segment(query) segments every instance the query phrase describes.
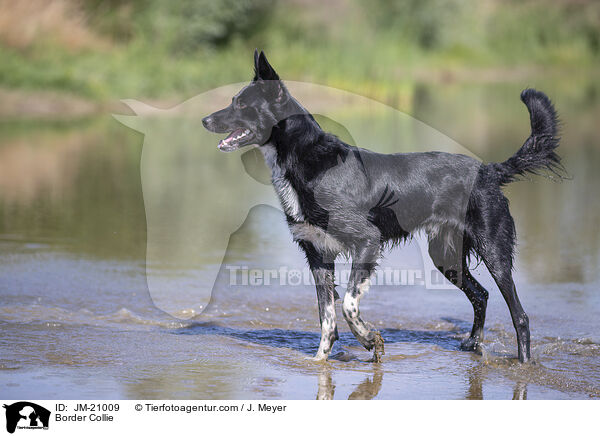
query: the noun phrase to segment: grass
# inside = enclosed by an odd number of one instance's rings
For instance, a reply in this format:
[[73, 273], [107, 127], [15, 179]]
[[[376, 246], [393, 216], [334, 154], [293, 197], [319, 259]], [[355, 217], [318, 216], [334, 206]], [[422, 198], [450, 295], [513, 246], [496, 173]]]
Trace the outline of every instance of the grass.
[[[383, 25], [364, 17], [362, 1], [336, 2], [330, 9], [313, 0], [289, 0], [277, 6], [271, 16], [249, 33], [235, 34], [224, 42], [198, 44], [182, 52], [168, 42], [177, 40], [169, 33], [149, 37], [148, 27], [136, 32], [137, 26], [150, 26], [152, 9], [135, 25], [135, 9], [128, 14], [117, 8], [104, 18], [82, 21], [81, 11], [73, 0], [59, 0], [53, 3], [42, 0], [33, 1], [46, 7], [31, 8], [10, 6], [17, 3], [0, 0], [0, 11], [4, 13], [4, 22], [12, 24], [0, 31], [0, 86], [16, 89], [64, 91], [95, 100], [109, 100], [117, 98], [186, 98], [220, 85], [248, 80], [252, 73], [252, 52], [255, 47], [263, 48], [283, 77], [291, 80], [310, 81], [359, 92], [375, 98], [395, 93], [403, 94], [417, 81], [462, 76], [457, 71], [468, 71], [467, 80], [477, 80], [477, 71], [494, 70], [559, 68], [568, 70], [597, 69], [600, 32], [596, 27], [600, 9], [594, 2], [554, 2], [548, 5], [535, 0], [521, 2], [489, 0], [473, 3], [473, 8], [463, 8], [451, 20], [445, 15], [432, 22], [435, 29], [440, 28], [438, 39], [426, 47], [411, 34], [403, 33], [401, 26]], [[101, 30], [110, 21], [112, 29], [134, 22], [125, 32], [130, 37], [120, 39]], [[430, 12], [436, 9], [429, 8], [427, 26], [432, 26]], [[18, 33], [23, 27], [35, 30]], [[380, 7], [385, 7], [386, 0], [379, 0]], [[419, 34], [422, 40], [423, 31], [413, 26]], [[122, 24], [113, 23], [120, 15]]]

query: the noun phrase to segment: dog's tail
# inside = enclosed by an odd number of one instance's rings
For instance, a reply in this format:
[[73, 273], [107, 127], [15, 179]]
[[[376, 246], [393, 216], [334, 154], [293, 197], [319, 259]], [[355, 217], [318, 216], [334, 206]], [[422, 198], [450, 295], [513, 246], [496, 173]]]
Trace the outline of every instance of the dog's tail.
[[564, 178], [565, 170], [561, 163], [561, 158], [555, 151], [559, 144], [558, 129], [558, 117], [553, 105], [549, 98], [542, 92], [532, 89], [525, 89], [521, 94], [521, 99], [527, 107], [530, 114], [531, 128], [531, 134], [520, 149], [511, 157], [504, 162], [491, 164], [498, 175], [500, 184], [504, 185], [517, 180], [526, 173], [539, 174], [545, 170], [550, 172], [549, 177], [560, 179]]

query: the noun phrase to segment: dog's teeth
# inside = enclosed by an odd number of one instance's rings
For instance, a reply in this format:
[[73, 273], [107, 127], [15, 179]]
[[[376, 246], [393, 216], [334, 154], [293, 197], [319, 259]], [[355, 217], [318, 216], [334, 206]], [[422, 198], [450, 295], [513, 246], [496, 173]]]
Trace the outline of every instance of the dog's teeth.
[[236, 141], [246, 136], [251, 132], [249, 131], [251, 130], [247, 129], [246, 130], [242, 132], [236, 136], [232, 137], [227, 139], [227, 141]]

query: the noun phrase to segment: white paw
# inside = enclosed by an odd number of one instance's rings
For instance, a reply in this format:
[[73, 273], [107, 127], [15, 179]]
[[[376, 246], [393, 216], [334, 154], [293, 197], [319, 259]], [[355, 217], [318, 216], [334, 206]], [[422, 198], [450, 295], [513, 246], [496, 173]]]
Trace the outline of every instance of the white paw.
[[309, 357], [306, 358], [314, 362], [324, 362], [327, 360], [328, 356], [328, 355], [324, 353], [318, 352], [315, 356]]

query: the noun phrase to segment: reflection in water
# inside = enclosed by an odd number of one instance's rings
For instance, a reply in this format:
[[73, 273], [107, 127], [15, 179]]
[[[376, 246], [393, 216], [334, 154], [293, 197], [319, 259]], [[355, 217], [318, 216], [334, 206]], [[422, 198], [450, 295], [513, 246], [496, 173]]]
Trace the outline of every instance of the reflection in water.
[[[372, 373], [366, 377], [362, 383], [360, 383], [348, 397], [349, 400], [369, 400], [375, 398], [381, 389], [383, 380], [383, 372], [380, 364], [374, 363], [372, 366]], [[318, 385], [317, 400], [330, 400], [334, 399], [335, 390], [335, 386], [332, 375], [332, 369], [328, 364], [324, 364], [318, 375]]]
[[[485, 383], [485, 378], [487, 371], [486, 365], [477, 365], [468, 369], [467, 373], [468, 381], [468, 388], [464, 399], [473, 400], [484, 400], [483, 388]], [[512, 400], [527, 400], [527, 391], [528, 383], [524, 380], [518, 379], [514, 381], [514, 387], [512, 395]]]
[[481, 369], [482, 368], [474, 367], [468, 370], [468, 390], [465, 399], [472, 400], [483, 400], [483, 379]]
[[379, 364], [375, 363], [373, 366], [373, 372], [372, 376], [366, 378], [354, 391], [347, 399], [354, 400], [369, 400], [375, 398], [379, 392], [382, 386], [383, 376], [383, 372], [382, 372]]
[[518, 381], [515, 386], [513, 393], [513, 400], [527, 400], [527, 383], [523, 381]]
[[333, 382], [332, 373], [331, 369], [327, 366], [324, 365], [323, 369], [319, 372], [318, 379], [318, 389], [316, 399], [319, 400], [333, 400], [335, 391], [335, 386]]
[[[71, 248], [96, 256], [145, 258], [146, 220], [140, 180], [140, 158], [143, 136], [122, 126], [106, 115], [86, 122], [49, 124], [5, 123], [0, 126], [0, 235], [23, 238], [43, 238], [70, 244]], [[545, 283], [562, 282], [590, 282], [598, 279], [600, 235], [596, 230], [600, 214], [600, 204], [592, 200], [600, 183], [600, 152], [596, 122], [600, 115], [596, 80], [562, 90], [554, 83], [536, 85], [552, 96], [560, 113], [563, 125], [560, 153], [573, 180], [555, 184], [538, 177], [526, 182], [512, 184], [506, 189], [517, 224], [519, 239], [518, 265], [532, 281]], [[485, 161], [501, 161], [514, 153], [528, 134], [527, 114], [518, 97], [522, 84], [463, 86], [443, 84], [416, 87], [412, 110], [414, 116], [450, 136]], [[195, 126], [183, 123], [182, 143], [159, 155], [153, 178], [166, 181], [175, 170], [189, 188], [180, 192], [191, 198], [204, 198], [203, 205], [226, 202], [233, 206], [248, 197], [242, 189], [248, 176], [246, 170], [262, 184], [267, 181], [263, 164], [255, 152], [232, 159], [219, 153], [199, 153]], [[426, 130], [393, 127], [393, 120], [379, 119], [372, 113], [353, 108], [354, 112], [345, 110], [335, 121], [321, 117], [320, 121], [328, 128], [351, 142], [388, 152], [401, 150], [409, 144], [427, 140], [422, 134]], [[202, 221], [214, 219], [212, 208], [202, 207], [187, 214]], [[166, 214], [177, 212], [169, 205], [182, 199], [163, 196], [157, 204]], [[214, 180], [235, 167], [239, 173], [223, 180], [227, 185], [200, 182]], [[361, 138], [351, 138], [343, 125], [363, 126]], [[436, 149], [436, 144], [420, 144], [424, 149]]]
[[[146, 232], [144, 207], [140, 182], [140, 154], [143, 136], [105, 117], [83, 123], [19, 125], [3, 124], [0, 129], [0, 234], [29, 238], [45, 238], [69, 242], [73, 248], [95, 255], [144, 257]], [[592, 200], [600, 183], [600, 149], [595, 121], [600, 117], [600, 106], [594, 96], [600, 93], [540, 84], [555, 100], [564, 126], [560, 151], [573, 180], [558, 184], [536, 177], [531, 181], [510, 185], [507, 189], [520, 240], [518, 260], [531, 279], [537, 282], [588, 282], [598, 279], [600, 235], [596, 230], [600, 211], [600, 205]], [[449, 85], [418, 86], [414, 95], [413, 113], [416, 117], [454, 138], [485, 161], [500, 161], [511, 155], [521, 144], [528, 133], [527, 114], [518, 99], [520, 84], [459, 87]], [[166, 181], [175, 167], [193, 191], [183, 193], [205, 199], [204, 204], [226, 201], [238, 204], [244, 195], [240, 190], [247, 175], [244, 166], [258, 180], [266, 183], [263, 164], [254, 152], [237, 159], [224, 159], [220, 153], [199, 154], [194, 139], [196, 128], [188, 123], [180, 130], [191, 138], [163, 157], [152, 177]], [[417, 129], [408, 137], [383, 118], [378, 124], [364, 129], [369, 135], [364, 146], [372, 147], [381, 143], [385, 151], [396, 151], [408, 142], [419, 142], [421, 130]], [[325, 126], [353, 143], [342, 125], [360, 126], [365, 115], [375, 125], [373, 115], [361, 113], [361, 108], [356, 108], [356, 113], [344, 113], [335, 121], [320, 117]], [[234, 162], [242, 164], [235, 178], [225, 179], [227, 187], [199, 181], [213, 179], [236, 166]], [[212, 220], [210, 208], [203, 207], [188, 214], [199, 220]], [[161, 198], [162, 210], [174, 212], [169, 204], [179, 199]], [[598, 86], [594, 80], [582, 89]], [[422, 145], [427, 149], [436, 149], [435, 144]], [[396, 138], [388, 138], [389, 132], [395, 132]]]
[[104, 258], [144, 257], [146, 232], [144, 208], [139, 175], [139, 154], [141, 147], [139, 135], [119, 129], [107, 116], [88, 122], [56, 125], [39, 123], [20, 125], [0, 124], [0, 237], [5, 238], [52, 242], [68, 250]]

